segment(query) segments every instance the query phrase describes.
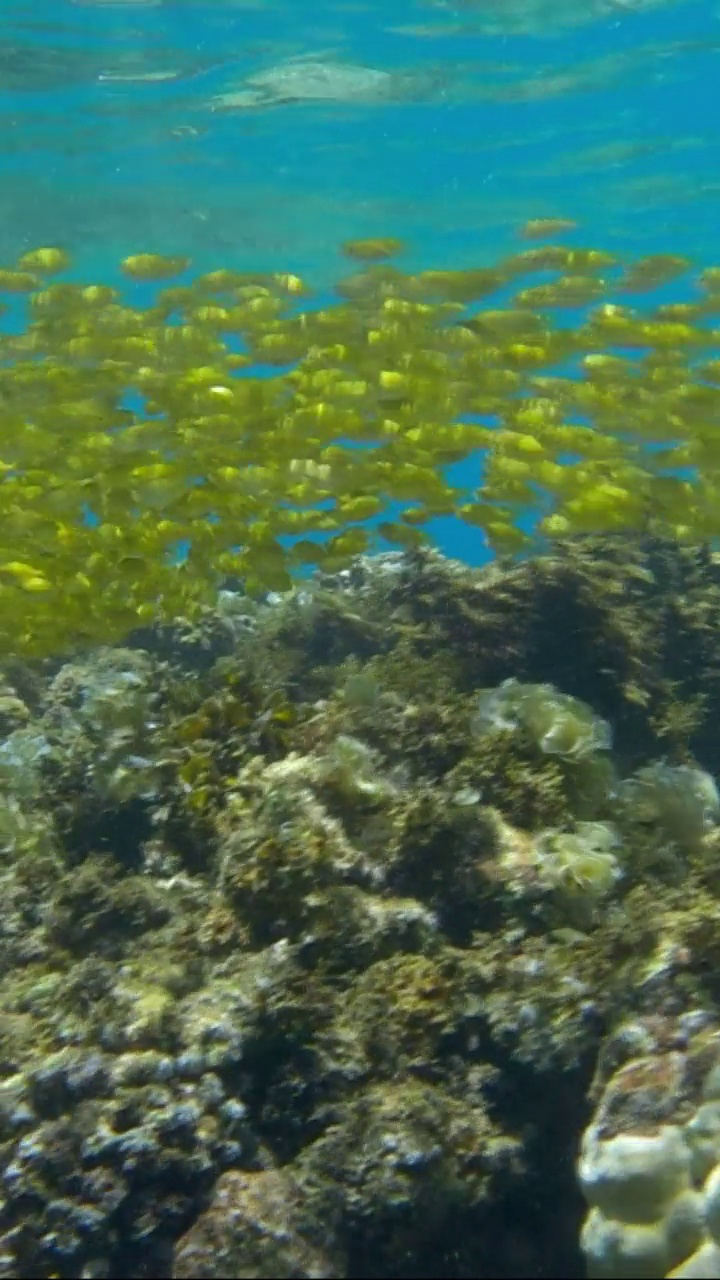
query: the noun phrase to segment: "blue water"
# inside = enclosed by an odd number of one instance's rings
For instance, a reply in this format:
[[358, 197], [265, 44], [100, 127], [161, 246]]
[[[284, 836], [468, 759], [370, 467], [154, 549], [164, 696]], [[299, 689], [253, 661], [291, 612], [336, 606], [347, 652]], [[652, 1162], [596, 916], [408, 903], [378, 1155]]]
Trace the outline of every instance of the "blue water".
[[[492, 11], [522, 10], [522, 2], [445, 5], [379, 0], [363, 3], [319, 3], [95, 4], [37, 0], [4, 5], [0, 58], [3, 184], [0, 253], [12, 255], [25, 246], [59, 237], [86, 259], [109, 269], [118, 256], [139, 247], [192, 253], [200, 266], [221, 261], [296, 269], [330, 279], [340, 268], [335, 246], [350, 235], [399, 234], [411, 240], [414, 261], [445, 263], [492, 257], [511, 246], [516, 225], [529, 217], [565, 214], [580, 220], [584, 239], [641, 251], [684, 247], [712, 257], [720, 196], [720, 157], [715, 104], [720, 28], [712, 0], [639, 8], [602, 7], [596, 20], [568, 30], [562, 23], [568, 0], [545, 0], [545, 12], [558, 14], [555, 25], [546, 20], [542, 34], [493, 33]], [[240, 88], [247, 77], [301, 56], [417, 77], [417, 92], [398, 102], [312, 102], [218, 111], [212, 100]]]
[[[717, 3], [710, 0], [514, 0], [402, 3], [398, 0], [274, 0], [219, 0], [206, 4], [34, 0], [33, 4], [5, 1], [0, 36], [0, 261], [12, 263], [20, 252], [43, 243], [62, 244], [73, 253], [75, 276], [115, 283], [120, 258], [137, 251], [189, 254], [197, 271], [222, 266], [297, 271], [322, 291], [347, 270], [337, 247], [348, 238], [391, 234], [408, 241], [407, 268], [481, 265], [519, 247], [518, 228], [528, 218], [563, 216], [578, 221], [574, 241], [634, 255], [663, 251], [689, 254], [700, 263], [717, 262], [720, 218], [720, 148], [717, 101], [720, 37]], [[321, 62], [337, 80], [324, 99], [263, 89], [262, 77], [294, 60]], [[445, 521], [440, 533], [445, 549], [476, 561], [484, 555], [477, 535]], [[351, 80], [385, 72], [382, 92], [347, 90]]]

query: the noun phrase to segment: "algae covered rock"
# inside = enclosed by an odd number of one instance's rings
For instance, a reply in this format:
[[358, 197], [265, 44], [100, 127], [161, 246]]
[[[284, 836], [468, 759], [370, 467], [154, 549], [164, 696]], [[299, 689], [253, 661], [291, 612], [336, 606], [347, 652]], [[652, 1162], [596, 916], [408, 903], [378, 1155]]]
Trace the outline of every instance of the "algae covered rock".
[[366, 559], [236, 612], [253, 624], [227, 627], [227, 605], [66, 662], [13, 667], [5, 681], [26, 711], [8, 717], [0, 747], [0, 788], [6, 813], [0, 870], [0, 1276], [223, 1275], [472, 1275], [581, 1274], [583, 1249], [595, 1268], [704, 1266], [715, 1248], [717, 1139], [714, 1007], [720, 998], [720, 828], [717, 821], [720, 577], [712, 557], [667, 543], [579, 540], [526, 564], [475, 571], [425, 552]]
[[489, 1208], [505, 1179], [520, 1174], [519, 1144], [503, 1136], [493, 1124], [481, 1102], [471, 1106], [428, 1083], [409, 1081], [366, 1090], [333, 1116], [323, 1135], [305, 1151], [298, 1163], [298, 1175], [309, 1199], [337, 1227], [352, 1256], [363, 1261], [365, 1270], [376, 1274], [378, 1248], [389, 1273], [411, 1275], [418, 1255], [439, 1260], [445, 1253], [442, 1234], [453, 1221], [462, 1237], [466, 1235], [461, 1266], [467, 1266], [470, 1256], [483, 1257], [482, 1240], [489, 1227]]
[[[337, 1256], [324, 1252], [302, 1235], [303, 1218], [298, 1212], [298, 1190], [291, 1177], [275, 1170], [262, 1170], [251, 1173], [229, 1171], [218, 1179], [210, 1205], [176, 1246], [172, 1275], [175, 1280], [237, 1276], [267, 1280], [328, 1280], [343, 1273]], [[315, 1233], [320, 1236], [320, 1223], [315, 1223]]]

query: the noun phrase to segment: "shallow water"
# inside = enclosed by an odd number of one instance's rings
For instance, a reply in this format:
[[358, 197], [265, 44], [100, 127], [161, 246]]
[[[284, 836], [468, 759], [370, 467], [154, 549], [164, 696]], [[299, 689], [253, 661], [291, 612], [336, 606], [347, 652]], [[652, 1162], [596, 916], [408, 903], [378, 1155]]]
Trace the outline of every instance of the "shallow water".
[[[570, 218], [579, 225], [566, 240], [635, 256], [659, 252], [684, 253], [700, 264], [714, 261], [720, 198], [720, 143], [714, 122], [720, 24], [712, 0], [595, 0], [581, 6], [568, 0], [418, 0], [412, 4], [372, 0], [363, 3], [227, 0], [202, 5], [176, 0], [43, 0], [30, 6], [17, 0], [6, 7], [0, 50], [0, 162], [5, 179], [0, 194], [0, 262], [40, 244], [60, 244], [72, 253], [75, 277], [116, 284], [120, 259], [139, 250], [190, 256], [195, 271], [225, 267], [296, 272], [322, 291], [347, 271], [338, 246], [352, 237], [397, 236], [407, 244], [403, 269], [479, 266], [522, 247], [517, 230], [530, 218]], [[434, 530], [446, 550], [477, 562], [487, 552], [452, 522]], [[687, 296], [670, 287], [660, 299]]]
[[[527, 1276], [720, 1275], [719, 900], [720, 534], [720, 138], [717, 127], [719, 0], [5, 0], [0, 37], [0, 1079], [0, 1277], [319, 1276]], [[444, 555], [403, 555], [425, 524]]]
[[217, 264], [296, 270], [328, 281], [338, 272], [337, 243], [352, 236], [399, 234], [413, 245], [409, 264], [460, 265], [494, 257], [511, 246], [516, 225], [531, 217], [569, 215], [581, 224], [583, 240], [645, 253], [661, 249], [711, 256], [720, 200], [717, 132], [712, 121], [719, 34], [716, 5], [709, 0], [597, 0], [581, 6], [562, 0], [370, 2], [267, 3], [226, 0], [208, 4], [43, 1], [5, 5], [0, 57], [1, 161], [5, 178], [0, 209], [0, 253], [4, 259], [33, 244], [60, 240], [96, 271], [109, 272], [120, 255], [138, 249], [191, 253], [199, 267]]

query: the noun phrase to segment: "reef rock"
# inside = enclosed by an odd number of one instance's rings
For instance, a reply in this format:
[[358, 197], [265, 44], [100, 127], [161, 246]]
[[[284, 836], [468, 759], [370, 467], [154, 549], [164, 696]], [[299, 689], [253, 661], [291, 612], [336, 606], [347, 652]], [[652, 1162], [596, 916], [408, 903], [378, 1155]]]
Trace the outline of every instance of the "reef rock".
[[322, 1280], [343, 1275], [337, 1258], [332, 1259], [310, 1243], [303, 1233], [301, 1211], [296, 1190], [288, 1178], [273, 1170], [246, 1173], [235, 1170], [226, 1173], [218, 1180], [211, 1204], [177, 1245], [173, 1273], [175, 1280], [193, 1277], [212, 1278], [222, 1277], [289, 1278], [296, 1280]]

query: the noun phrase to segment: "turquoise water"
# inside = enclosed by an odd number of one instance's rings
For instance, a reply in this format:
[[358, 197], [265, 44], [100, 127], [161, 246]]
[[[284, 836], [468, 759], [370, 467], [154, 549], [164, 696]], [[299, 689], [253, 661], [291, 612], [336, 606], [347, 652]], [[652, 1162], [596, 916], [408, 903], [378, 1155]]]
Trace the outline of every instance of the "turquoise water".
[[[719, 1187], [720, 559], [682, 537], [720, 537], [720, 328], [719, 0], [166, 0], [0, 0], [0, 645], [0, 1193], [0, 1280], [233, 1275], [558, 1278], [591, 1275], [720, 1275]], [[286, 314], [338, 302], [337, 279], [359, 269], [347, 241], [399, 237], [402, 270], [484, 268], [532, 246], [522, 227], [531, 219], [569, 219], [566, 242], [633, 260], [668, 253], [717, 270], [634, 295], [619, 265], [602, 272], [627, 308], [704, 296], [697, 327], [609, 323], [564, 346], [554, 330], [581, 324], [595, 304], [557, 308], [538, 339], [517, 323], [524, 282], [510, 270], [488, 302], [476, 272], [470, 310], [511, 305], [510, 328], [441, 308], [459, 279], [351, 299], [339, 316]], [[429, 528], [443, 551], [476, 565], [538, 523], [585, 459], [570, 534], [609, 530], [604, 543], [571, 536], [557, 556], [480, 576], [437, 561], [351, 560], [368, 486], [381, 495], [379, 550], [434, 511], [461, 511]], [[260, 290], [192, 279], [217, 268], [299, 275], [313, 294], [274, 278], [283, 324], [273, 329]], [[347, 574], [293, 594], [284, 555], [309, 511], [308, 541], [330, 540], [330, 556], [287, 557], [294, 575], [352, 564]], [[179, 291], [152, 314], [163, 266], [133, 272], [128, 255], [179, 255]], [[435, 468], [456, 457], [451, 478], [478, 502], [435, 501]], [[72, 257], [58, 288], [42, 255], [10, 272], [28, 250], [58, 246]], [[668, 514], [679, 543], [635, 536]], [[585, 399], [532, 374], [585, 378]], [[108, 290], [63, 289], [63, 278], [119, 286], [128, 308]], [[204, 304], [227, 295], [242, 300], [240, 322]], [[712, 1239], [716, 1263], [679, 1268]], [[501, 500], [492, 523], [492, 462], [499, 460]]]
[[[372, 2], [228, 0], [211, 3], [37, 2], [5, 4], [0, 54], [1, 163], [0, 262], [40, 244], [61, 244], [72, 252], [75, 277], [115, 283], [121, 257], [140, 251], [189, 255], [198, 272], [221, 266], [297, 272], [322, 292], [348, 270], [338, 246], [349, 238], [391, 235], [407, 241], [406, 268], [483, 265], [523, 246], [517, 231], [528, 218], [568, 217], [579, 225], [568, 241], [637, 256], [655, 252], [688, 253], [699, 263], [716, 261], [720, 198], [720, 164], [716, 96], [720, 23], [712, 0], [587, 0], [581, 5], [562, 0]], [[446, 521], [433, 530], [446, 550], [476, 562], [486, 556], [480, 535]], [[138, 286], [129, 295], [142, 303], [149, 291]]]
[[[410, 240], [408, 264], [461, 265], [490, 259], [516, 245], [514, 231], [526, 218], [564, 215], [578, 220], [581, 240], [643, 253], [660, 249], [713, 258], [720, 203], [720, 148], [714, 116], [720, 30], [716, 4], [548, 0], [468, 3], [331, 2], [85, 3], [36, 2], [4, 4], [0, 64], [2, 195], [0, 253], [6, 258], [33, 244], [61, 241], [74, 251], [84, 269], [111, 273], [118, 256], [141, 249], [190, 253], [199, 268], [219, 263], [297, 270], [328, 282], [341, 270], [336, 245], [348, 237], [391, 233]], [[294, 74], [295, 100], [273, 102], [267, 93], [232, 107], [233, 94], [253, 98], [246, 82], [294, 59], [314, 60], [330, 67], [326, 99], [302, 100], [302, 74]], [[386, 74], [366, 89], [352, 81], [357, 71]], [[573, 25], [574, 9], [581, 9], [589, 20]]]

